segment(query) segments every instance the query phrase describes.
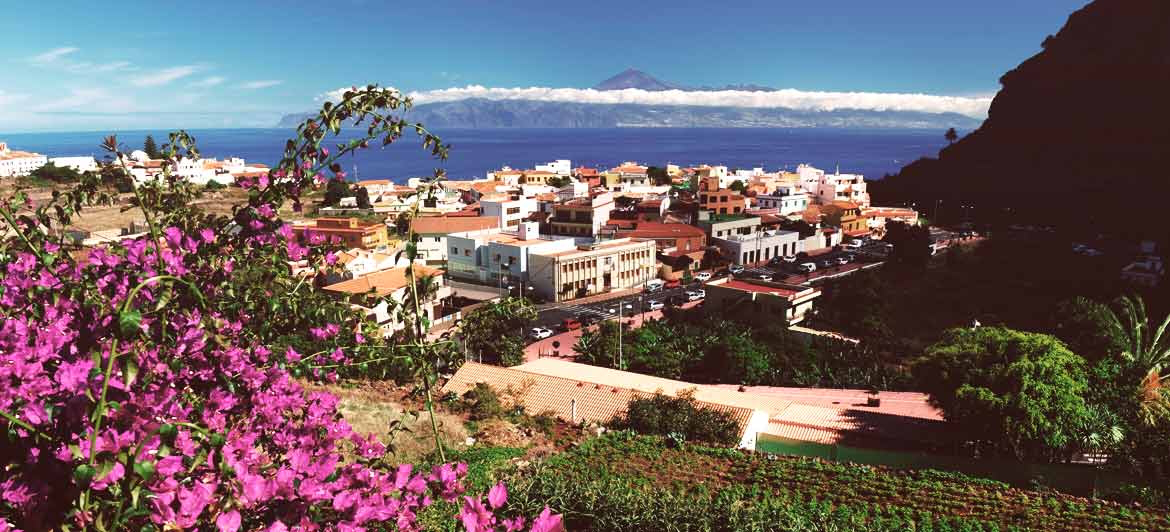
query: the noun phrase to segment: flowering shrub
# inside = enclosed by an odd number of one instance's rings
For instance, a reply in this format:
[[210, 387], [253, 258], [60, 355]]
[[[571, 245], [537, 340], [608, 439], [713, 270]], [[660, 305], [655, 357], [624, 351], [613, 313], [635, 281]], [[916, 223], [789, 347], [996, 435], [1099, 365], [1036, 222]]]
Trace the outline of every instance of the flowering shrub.
[[[337, 412], [337, 398], [325, 393], [306, 393], [295, 377], [333, 379], [343, 370], [392, 362], [412, 375], [425, 374], [433, 362], [417, 334], [411, 344], [386, 343], [343, 303], [319, 297], [307, 281], [290, 274], [289, 260], [324, 265], [334, 260], [329, 246], [305, 246], [276, 213], [286, 203], [299, 210], [301, 192], [344, 176], [336, 159], [379, 140], [386, 146], [413, 127], [434, 155], [444, 157], [447, 149], [428, 131], [387, 114], [410, 104], [395, 91], [372, 86], [351, 91], [299, 127], [280, 164], [267, 175], [242, 184], [249, 199], [229, 217], [205, 215], [190, 203], [200, 190], [170, 174], [182, 156], [198, 157], [193, 139], [180, 131], [163, 147], [168, 171], [133, 191], [150, 227], [150, 235], [83, 251], [67, 249], [62, 230], [85, 205], [109, 200], [96, 177], [38, 207], [20, 193], [0, 203], [5, 238], [0, 244], [0, 482], [0, 531], [65, 529], [128, 530], [365, 530], [368, 526], [416, 530], [416, 513], [436, 500], [464, 500], [459, 519], [468, 530], [560, 530], [560, 518], [547, 510], [532, 520], [506, 515], [506, 488], [497, 485], [483, 500], [463, 493], [464, 464], [443, 464], [426, 471], [393, 462], [378, 439], [355, 433]], [[343, 122], [366, 123], [365, 136], [331, 150], [321, 145], [327, 134], [337, 135]], [[123, 159], [113, 136], [105, 141], [115, 166]]]

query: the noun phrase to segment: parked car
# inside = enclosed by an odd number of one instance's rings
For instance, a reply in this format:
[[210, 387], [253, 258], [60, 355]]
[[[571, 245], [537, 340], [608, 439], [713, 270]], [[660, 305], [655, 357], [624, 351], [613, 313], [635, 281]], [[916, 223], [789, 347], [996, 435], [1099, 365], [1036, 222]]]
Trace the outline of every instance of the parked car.
[[767, 282], [769, 282], [773, 280], [773, 276], [769, 274], [765, 273], [759, 273], [755, 275], [755, 278]]
[[859, 249], [863, 246], [863, 242], [859, 239], [854, 239], [842, 244], [842, 248], [851, 250], [855, 250]]
[[660, 300], [652, 300], [647, 303], [647, 309], [652, 311], [655, 310], [660, 310], [665, 308], [665, 303]]
[[567, 318], [562, 321], [562, 328], [566, 331], [581, 329], [582, 325], [581, 321], [575, 318]]
[[836, 265], [835, 261], [831, 259], [825, 259], [820, 261], [819, 266], [823, 268], [830, 268]]
[[798, 260], [796, 256], [782, 256], [782, 261], [786, 263], [794, 263]]
[[677, 279], [673, 279], [665, 282], [663, 287], [666, 289], [672, 289], [681, 287], [681, 281]]
[[841, 265], [845, 265], [849, 263], [850, 262], [849, 260], [846, 256], [842, 255], [843, 256], [838, 256], [836, 259], [836, 264]]
[[707, 271], [699, 272], [693, 276], [695, 280], [701, 282], [705, 282], [709, 281], [712, 277], [712, 273]]
[[740, 275], [744, 270], [744, 266], [740, 265], [731, 265], [728, 269], [731, 274]]
[[539, 327], [535, 327], [531, 329], [530, 334], [531, 337], [538, 340], [548, 338], [553, 335], [553, 331], [551, 329]]
[[666, 282], [660, 279], [652, 279], [647, 281], [645, 291], [651, 293], [656, 292], [662, 290]]
[[815, 263], [811, 262], [804, 262], [797, 266], [798, 270], [802, 272], [809, 273], [815, 271], [817, 267]]
[[705, 292], [701, 290], [686, 291], [686, 297], [687, 301], [696, 301], [705, 298]]

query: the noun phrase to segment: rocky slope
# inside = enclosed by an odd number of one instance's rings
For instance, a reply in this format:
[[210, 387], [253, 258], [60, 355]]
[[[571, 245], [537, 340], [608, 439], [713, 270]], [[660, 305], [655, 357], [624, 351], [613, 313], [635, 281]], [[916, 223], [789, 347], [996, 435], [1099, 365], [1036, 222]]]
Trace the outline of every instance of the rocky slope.
[[1044, 40], [1043, 50], [1001, 77], [1002, 88], [991, 105], [988, 119], [973, 133], [941, 151], [938, 158], [918, 160], [871, 190], [879, 203], [913, 202], [932, 206], [942, 199], [941, 217], [952, 221], [962, 215], [961, 205], [975, 205], [976, 217], [1092, 228], [1099, 230], [1164, 236], [1170, 228], [1160, 216], [1170, 189], [1170, 4], [1162, 0], [1097, 0], [1071, 15], [1059, 33]]

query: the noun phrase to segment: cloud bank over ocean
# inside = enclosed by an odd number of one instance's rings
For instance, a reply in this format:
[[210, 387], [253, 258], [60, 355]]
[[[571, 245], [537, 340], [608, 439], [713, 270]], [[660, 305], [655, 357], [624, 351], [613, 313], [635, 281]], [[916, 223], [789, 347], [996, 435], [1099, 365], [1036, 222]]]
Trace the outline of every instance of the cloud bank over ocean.
[[[780, 108], [810, 111], [831, 111], [843, 109], [878, 111], [914, 111], [930, 113], [957, 113], [979, 119], [986, 118], [992, 96], [951, 96], [903, 93], [844, 92], [809, 91], [786, 89], [771, 91], [748, 91], [734, 90], [700, 91], [678, 90], [650, 91], [639, 89], [603, 90], [590, 89], [534, 87], [524, 88], [494, 88], [475, 85], [468, 86], [406, 93], [418, 104], [455, 101], [475, 98], [491, 100], [518, 100], [599, 104], [623, 104], [763, 108]], [[321, 95], [317, 99], [337, 101], [348, 88], [342, 88]]]

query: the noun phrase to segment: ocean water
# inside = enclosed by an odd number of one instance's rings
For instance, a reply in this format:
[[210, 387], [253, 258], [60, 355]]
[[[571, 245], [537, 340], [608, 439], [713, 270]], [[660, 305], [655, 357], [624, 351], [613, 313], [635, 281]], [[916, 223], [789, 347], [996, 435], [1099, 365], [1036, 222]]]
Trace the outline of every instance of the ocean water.
[[[451, 148], [449, 160], [441, 162], [434, 159], [415, 142], [413, 132], [386, 149], [374, 147], [341, 161], [352, 179], [391, 179], [401, 183], [410, 177], [431, 175], [436, 168], [444, 168], [451, 179], [472, 179], [504, 165], [525, 169], [556, 159], [571, 159], [574, 166], [611, 167], [627, 160], [660, 167], [668, 163], [684, 165], [723, 164], [733, 168], [791, 169], [804, 162], [826, 170], [863, 174], [869, 179], [878, 179], [923, 156], [933, 156], [945, 143], [943, 132], [933, 130], [758, 128], [616, 128], [612, 129], [454, 129], [436, 132]], [[208, 129], [190, 131], [204, 156], [221, 158], [234, 156], [271, 165], [278, 161], [291, 129]], [[38, 152], [49, 156], [104, 155], [99, 148], [104, 132], [59, 132], [55, 133], [0, 134], [0, 141], [7, 141], [12, 148]], [[161, 145], [167, 135], [162, 131], [117, 131], [119, 142], [129, 150], [140, 149], [144, 136], [150, 132]]]

